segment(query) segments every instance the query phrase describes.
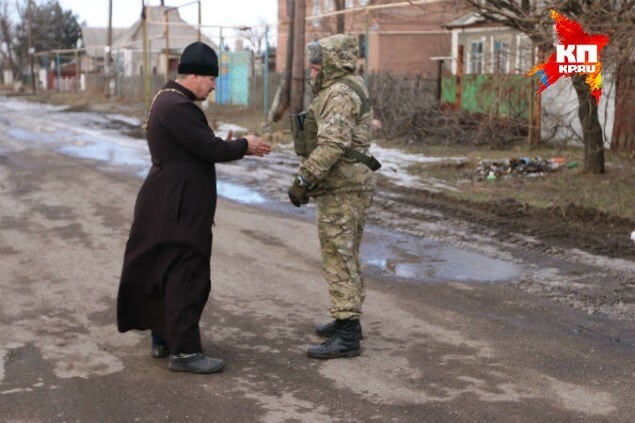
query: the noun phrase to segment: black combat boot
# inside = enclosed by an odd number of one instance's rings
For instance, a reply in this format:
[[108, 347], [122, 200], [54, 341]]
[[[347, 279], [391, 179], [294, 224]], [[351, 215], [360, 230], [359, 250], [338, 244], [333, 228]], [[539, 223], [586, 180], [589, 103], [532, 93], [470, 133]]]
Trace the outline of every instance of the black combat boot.
[[329, 339], [318, 345], [314, 345], [310, 346], [307, 352], [308, 356], [312, 358], [325, 359], [344, 357], [352, 357], [360, 355], [361, 351], [360, 344], [361, 326], [358, 319], [348, 319], [344, 320], [335, 320], [334, 324], [335, 328], [335, 333]]
[[[337, 320], [334, 320], [328, 323], [316, 326], [315, 331], [317, 335], [323, 337], [327, 337], [327, 338], [331, 337], [335, 334], [336, 328], [336, 324]], [[359, 327], [360, 332], [359, 333], [359, 340], [363, 339], [363, 334], [361, 330], [361, 324]]]

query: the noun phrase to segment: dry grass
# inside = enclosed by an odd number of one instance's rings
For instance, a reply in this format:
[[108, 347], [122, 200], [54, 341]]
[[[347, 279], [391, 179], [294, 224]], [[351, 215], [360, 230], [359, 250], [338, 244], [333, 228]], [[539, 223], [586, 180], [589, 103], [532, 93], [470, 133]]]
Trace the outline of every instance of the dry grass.
[[[569, 148], [543, 146], [536, 148], [518, 146], [511, 150], [502, 151], [439, 147], [425, 148], [425, 155], [440, 157], [449, 156], [461, 156], [469, 158], [467, 163], [460, 165], [441, 163], [429, 165], [418, 165], [409, 170], [424, 177], [434, 177], [457, 189], [457, 191], [448, 193], [461, 198], [484, 202], [497, 202], [504, 198], [511, 198], [535, 207], [564, 207], [570, 204], [597, 209], [610, 214], [630, 219], [635, 219], [635, 161], [606, 152], [606, 173], [599, 175], [587, 174], [582, 171], [583, 153], [581, 148], [567, 147]], [[557, 171], [534, 177], [511, 176], [488, 181], [476, 170], [480, 159], [495, 160], [537, 156], [547, 159], [558, 156], [564, 157], [567, 162], [575, 162], [581, 164], [577, 168], [569, 169], [564, 167]]]

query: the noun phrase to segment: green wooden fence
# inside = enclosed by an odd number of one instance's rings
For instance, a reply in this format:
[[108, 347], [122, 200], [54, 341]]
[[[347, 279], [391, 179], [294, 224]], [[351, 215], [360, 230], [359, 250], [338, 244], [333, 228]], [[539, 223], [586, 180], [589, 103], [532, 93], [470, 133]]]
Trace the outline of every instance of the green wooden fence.
[[[528, 119], [529, 105], [535, 94], [532, 92], [531, 79], [521, 75], [464, 75], [461, 79], [461, 108], [471, 112], [506, 117]], [[456, 104], [457, 78], [454, 74], [442, 78], [442, 103]]]

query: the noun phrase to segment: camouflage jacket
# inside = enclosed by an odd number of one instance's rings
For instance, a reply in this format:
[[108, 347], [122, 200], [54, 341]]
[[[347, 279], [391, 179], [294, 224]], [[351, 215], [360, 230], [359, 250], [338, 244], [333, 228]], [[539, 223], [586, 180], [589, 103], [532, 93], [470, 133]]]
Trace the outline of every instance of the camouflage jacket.
[[375, 189], [375, 175], [366, 165], [344, 156], [344, 148], [350, 147], [367, 155], [370, 146], [372, 109], [361, 116], [362, 100], [354, 90], [341, 81], [345, 78], [353, 80], [368, 95], [367, 89], [362, 78], [354, 74], [358, 54], [357, 39], [349, 36], [339, 34], [319, 40], [322, 53], [322, 69], [312, 84], [315, 97], [309, 107], [316, 120], [318, 131], [317, 147], [300, 165], [300, 173], [312, 183], [318, 184], [308, 194], [312, 196], [338, 192], [371, 191]]

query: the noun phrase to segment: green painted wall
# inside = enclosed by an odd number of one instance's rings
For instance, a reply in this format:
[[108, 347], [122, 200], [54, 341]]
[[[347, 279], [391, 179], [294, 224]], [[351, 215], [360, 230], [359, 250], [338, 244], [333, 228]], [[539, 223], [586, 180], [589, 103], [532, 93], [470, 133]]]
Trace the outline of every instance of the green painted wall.
[[[521, 75], [463, 75], [462, 82], [461, 109], [475, 113], [492, 114], [503, 117], [528, 118], [528, 105], [533, 96], [531, 85], [531, 79]], [[450, 75], [442, 78], [442, 103], [455, 104], [456, 94], [456, 76]]]

